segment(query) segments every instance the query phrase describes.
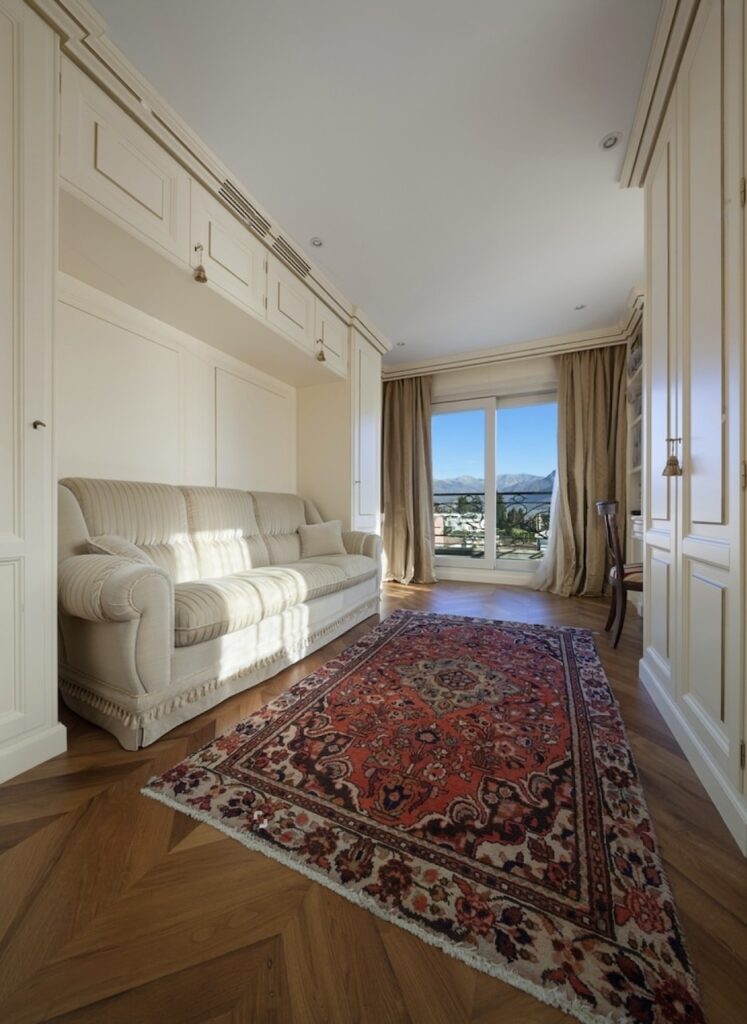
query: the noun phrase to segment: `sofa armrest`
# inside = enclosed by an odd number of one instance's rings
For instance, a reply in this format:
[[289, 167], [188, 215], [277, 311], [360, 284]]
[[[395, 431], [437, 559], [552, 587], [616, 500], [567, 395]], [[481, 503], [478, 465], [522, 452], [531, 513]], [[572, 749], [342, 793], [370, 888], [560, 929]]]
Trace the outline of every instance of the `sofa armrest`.
[[171, 579], [164, 570], [154, 565], [146, 565], [118, 556], [87, 554], [73, 556], [63, 560], [58, 567], [58, 587], [60, 608], [66, 614], [92, 622], [121, 622], [141, 618], [148, 610], [159, 608], [168, 620], [173, 602], [173, 587]]
[[342, 538], [345, 549], [348, 554], [362, 554], [381, 562], [383, 547], [381, 537], [375, 534], [368, 533], [357, 531], [343, 531]]

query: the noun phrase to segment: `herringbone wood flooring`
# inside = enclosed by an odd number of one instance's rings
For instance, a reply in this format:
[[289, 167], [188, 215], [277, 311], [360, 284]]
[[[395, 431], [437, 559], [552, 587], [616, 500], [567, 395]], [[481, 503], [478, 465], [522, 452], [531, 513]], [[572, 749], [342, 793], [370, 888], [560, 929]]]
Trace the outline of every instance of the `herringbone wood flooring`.
[[[568, 1020], [566, 1015], [466, 966], [277, 863], [247, 849], [209, 827], [140, 796], [139, 789], [152, 774], [158, 774], [317, 667], [374, 624], [371, 620], [275, 678], [186, 724], [145, 750], [126, 753], [110, 735], [64, 711], [69, 731], [69, 752], [0, 787], [0, 1020], [6, 1024], [47, 1021], [69, 1024], [235, 1024], [266, 1022], [482, 1024], [546, 1024]], [[725, 827], [637, 679], [641, 624], [632, 611], [619, 650], [611, 651], [603, 634], [599, 639], [600, 654], [620, 703], [712, 1024], [742, 1024], [747, 1017], [747, 868]], [[386, 587], [383, 614], [398, 607], [555, 624], [571, 624], [602, 630], [607, 603], [588, 599], [566, 600], [513, 588], [443, 582], [435, 587]]]

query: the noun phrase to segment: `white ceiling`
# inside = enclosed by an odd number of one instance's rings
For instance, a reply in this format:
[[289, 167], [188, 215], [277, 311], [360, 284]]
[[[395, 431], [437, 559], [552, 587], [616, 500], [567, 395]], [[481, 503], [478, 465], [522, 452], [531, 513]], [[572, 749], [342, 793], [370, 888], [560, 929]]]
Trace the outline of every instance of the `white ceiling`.
[[[660, 0], [240, 0], [93, 0], [109, 26], [111, 38], [272, 215], [394, 342], [406, 342], [386, 358], [391, 364], [611, 325], [621, 317], [628, 292], [643, 276], [643, 209], [641, 192], [621, 190], [616, 181], [655, 26]], [[607, 132], [623, 131], [623, 142], [607, 154], [598, 143]], [[314, 234], [325, 240], [321, 250], [308, 245]]]

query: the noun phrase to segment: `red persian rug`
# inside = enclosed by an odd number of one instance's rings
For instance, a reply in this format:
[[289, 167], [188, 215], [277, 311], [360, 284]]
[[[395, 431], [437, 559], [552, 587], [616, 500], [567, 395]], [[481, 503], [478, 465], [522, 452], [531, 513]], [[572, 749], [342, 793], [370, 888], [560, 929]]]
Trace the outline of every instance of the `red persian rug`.
[[586, 1021], [687, 1024], [703, 1021], [696, 985], [620, 715], [588, 631], [399, 611], [359, 642], [240, 724], [149, 784], [144, 793], [215, 827], [312, 878], [468, 963]]

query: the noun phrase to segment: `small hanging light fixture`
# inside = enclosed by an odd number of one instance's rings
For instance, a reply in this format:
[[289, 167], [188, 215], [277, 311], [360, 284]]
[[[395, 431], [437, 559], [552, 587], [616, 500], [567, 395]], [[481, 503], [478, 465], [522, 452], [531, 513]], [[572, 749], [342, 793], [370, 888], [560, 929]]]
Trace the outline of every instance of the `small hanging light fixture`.
[[193, 278], [199, 283], [206, 283], [208, 280], [207, 274], [203, 262], [203, 246], [201, 243], [197, 243], [194, 247], [194, 251], [198, 254], [198, 264], [194, 271]]
[[681, 443], [682, 438], [667, 438], [666, 442], [668, 446], [668, 454], [665, 466], [662, 472], [662, 476], [667, 477], [680, 477], [684, 474], [675, 450], [675, 445]]

